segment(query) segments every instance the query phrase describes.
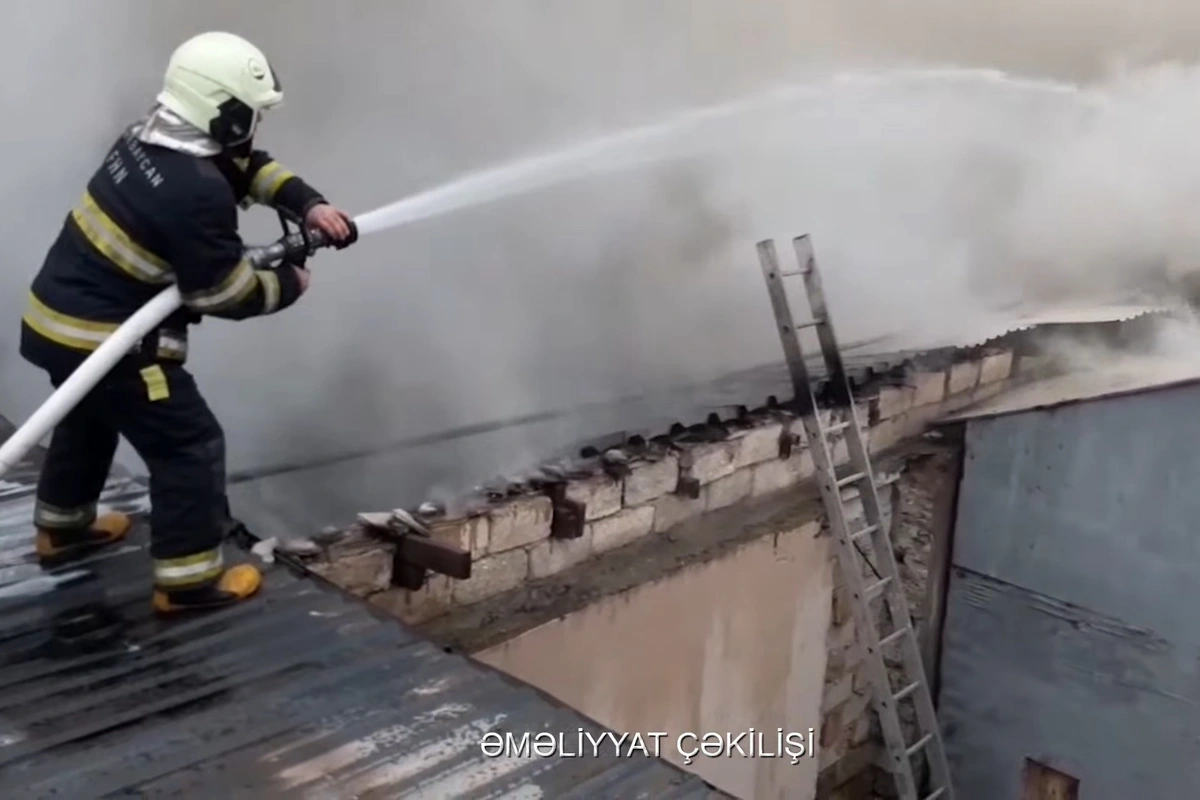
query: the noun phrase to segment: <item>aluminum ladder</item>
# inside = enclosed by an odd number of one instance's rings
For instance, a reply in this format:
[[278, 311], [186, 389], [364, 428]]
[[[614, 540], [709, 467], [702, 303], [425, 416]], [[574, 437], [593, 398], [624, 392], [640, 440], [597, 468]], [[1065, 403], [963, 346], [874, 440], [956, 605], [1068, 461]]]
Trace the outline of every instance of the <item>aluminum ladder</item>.
[[[794, 390], [794, 405], [805, 432], [817, 481], [837, 549], [840, 570], [849, 589], [857, 643], [867, 669], [890, 766], [901, 800], [953, 800], [954, 795], [943, 743], [914, 627], [910, 616], [889, 535], [883, 523], [876, 482], [826, 302], [810, 239], [806, 234], [792, 240], [799, 269], [781, 272], [773, 239], [757, 243], [758, 252]], [[823, 425], [810, 379], [800, 338], [801, 330], [815, 329], [827, 371], [829, 396], [833, 407], [828, 425]], [[811, 321], [795, 324], [783, 278], [802, 275], [812, 315]], [[863, 527], [850, 531], [845, 493], [856, 489], [861, 500]], [[916, 741], [908, 741], [899, 715], [904, 703], [915, 707]], [[842, 475], [837, 474], [833, 454], [838, 434], [843, 434], [849, 462]], [[929, 793], [920, 796], [913, 759], [921, 756], [927, 766]], [[886, 657], [899, 650], [897, 685], [893, 685]], [[873, 607], [881, 596], [887, 619]], [[871, 554], [862, 548], [862, 541], [869, 540]]]

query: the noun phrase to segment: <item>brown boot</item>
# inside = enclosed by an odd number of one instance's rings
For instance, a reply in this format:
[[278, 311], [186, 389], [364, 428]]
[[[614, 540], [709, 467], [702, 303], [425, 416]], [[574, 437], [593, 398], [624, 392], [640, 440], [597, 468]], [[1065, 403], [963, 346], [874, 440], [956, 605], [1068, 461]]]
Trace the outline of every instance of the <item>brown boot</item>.
[[251, 597], [259, 590], [262, 584], [262, 573], [255, 567], [247, 563], [226, 569], [216, 581], [199, 588], [156, 587], [153, 596], [153, 607], [159, 615], [171, 616], [189, 612], [224, 608]]
[[132, 521], [128, 515], [118, 512], [111, 512], [99, 516], [87, 529], [37, 529], [35, 549], [41, 566], [48, 569], [81, 559], [99, 550], [122, 541], [132, 528]]

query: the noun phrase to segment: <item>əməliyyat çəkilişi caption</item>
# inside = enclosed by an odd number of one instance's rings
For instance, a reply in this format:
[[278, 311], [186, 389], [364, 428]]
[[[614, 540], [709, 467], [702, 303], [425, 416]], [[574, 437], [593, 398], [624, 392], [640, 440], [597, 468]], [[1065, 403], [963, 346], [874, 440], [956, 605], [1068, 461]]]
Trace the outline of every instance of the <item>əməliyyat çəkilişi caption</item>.
[[506, 757], [573, 758], [612, 756], [630, 758], [638, 755], [657, 758], [664, 756], [664, 739], [681, 756], [684, 764], [689, 766], [697, 757], [714, 758], [790, 758], [792, 764], [798, 764], [801, 759], [815, 757], [815, 729], [810, 727], [804, 732], [786, 732], [781, 728], [771, 731], [757, 731], [753, 728], [740, 732], [684, 732], [669, 740], [667, 732], [630, 733], [618, 734], [610, 732], [595, 733], [578, 728], [576, 732], [501, 733], [494, 731], [484, 734], [480, 742], [481, 753], [488, 758]]

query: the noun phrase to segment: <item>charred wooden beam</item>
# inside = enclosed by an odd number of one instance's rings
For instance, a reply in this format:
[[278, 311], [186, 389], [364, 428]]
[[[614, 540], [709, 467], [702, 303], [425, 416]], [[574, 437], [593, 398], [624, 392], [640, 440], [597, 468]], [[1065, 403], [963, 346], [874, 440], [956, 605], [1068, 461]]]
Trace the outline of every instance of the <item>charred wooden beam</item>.
[[471, 578], [472, 554], [468, 551], [435, 539], [427, 526], [414, 516], [398, 509], [390, 514], [360, 514], [359, 519], [368, 534], [389, 542], [394, 546], [392, 557], [391, 585], [415, 591], [425, 586], [429, 571], [460, 580]]

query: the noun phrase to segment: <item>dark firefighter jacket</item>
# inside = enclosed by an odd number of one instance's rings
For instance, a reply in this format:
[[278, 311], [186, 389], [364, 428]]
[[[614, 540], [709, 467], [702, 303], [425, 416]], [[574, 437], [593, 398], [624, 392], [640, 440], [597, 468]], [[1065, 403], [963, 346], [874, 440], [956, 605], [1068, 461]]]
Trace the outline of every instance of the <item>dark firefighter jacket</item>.
[[238, 209], [255, 203], [284, 208], [302, 216], [325, 199], [316, 191], [258, 149], [245, 158], [199, 157], [139, 141], [129, 130], [118, 139], [89, 183], [78, 205], [69, 214], [32, 285], [22, 328], [22, 353], [37, 364], [46, 348], [64, 347], [84, 352], [93, 350], [127, 318], [173, 282], [177, 285], [185, 304], [138, 345], [164, 359], [186, 359], [188, 325], [205, 315], [236, 319], [273, 313], [295, 302], [301, 290], [293, 268], [255, 270], [243, 257], [245, 247], [238, 232]]

